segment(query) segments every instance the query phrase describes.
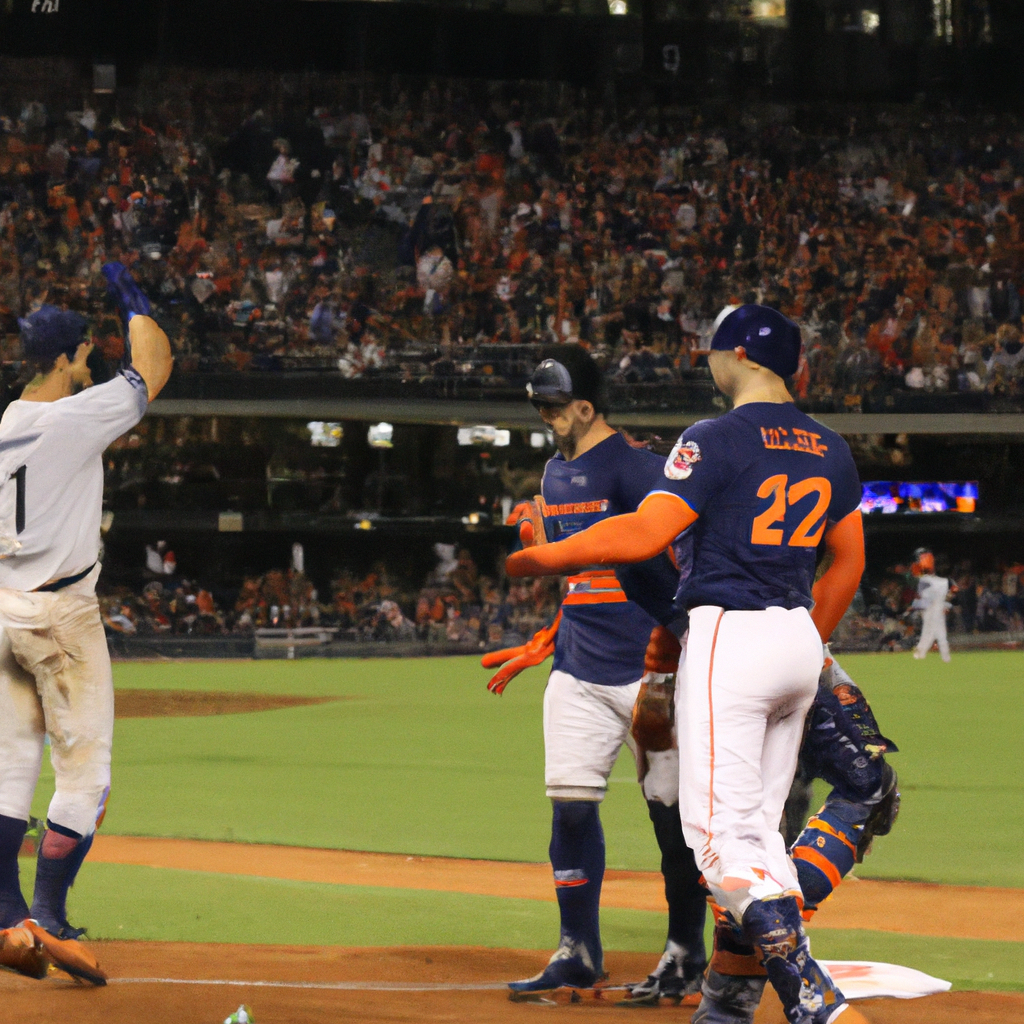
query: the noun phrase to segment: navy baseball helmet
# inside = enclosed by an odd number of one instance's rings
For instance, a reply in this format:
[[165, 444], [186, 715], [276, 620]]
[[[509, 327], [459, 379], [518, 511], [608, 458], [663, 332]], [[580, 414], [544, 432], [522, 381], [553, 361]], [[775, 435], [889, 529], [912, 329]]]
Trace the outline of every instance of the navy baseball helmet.
[[730, 351], [738, 347], [744, 347], [748, 358], [782, 377], [792, 376], [798, 367], [802, 341], [799, 326], [776, 310], [763, 305], [747, 304], [722, 311], [725, 315], [719, 317], [710, 349]]
[[535, 406], [548, 405], [564, 405], [576, 400], [590, 401], [597, 413], [605, 413], [607, 404], [602, 371], [588, 351], [578, 344], [562, 344], [549, 348], [550, 355], [536, 367], [527, 385], [527, 393], [530, 400]]
[[566, 366], [554, 359], [545, 359], [536, 368], [526, 386], [529, 399], [536, 404], [565, 405], [574, 400], [572, 377]]
[[47, 363], [56, 360], [62, 353], [73, 359], [78, 347], [83, 341], [88, 321], [77, 313], [59, 308], [49, 304], [45, 304], [25, 318], [19, 318], [20, 336], [23, 357]]

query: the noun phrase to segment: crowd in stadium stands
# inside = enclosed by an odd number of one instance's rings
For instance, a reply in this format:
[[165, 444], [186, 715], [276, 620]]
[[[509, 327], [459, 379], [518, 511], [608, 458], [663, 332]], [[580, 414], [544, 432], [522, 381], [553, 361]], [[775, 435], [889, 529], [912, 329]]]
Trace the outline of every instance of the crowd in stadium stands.
[[[937, 572], [949, 579], [952, 585], [948, 599], [947, 627], [950, 634], [972, 634], [1024, 631], [1024, 564], [1010, 564], [979, 569], [968, 560], [959, 561], [952, 567], [939, 555]], [[875, 650], [905, 650], [914, 646], [920, 634], [920, 615], [911, 607], [917, 593], [917, 579], [907, 564], [898, 564], [887, 568], [870, 583], [867, 578], [835, 636], [836, 645]]]
[[[999, 398], [1024, 391], [1021, 287], [1024, 282], [1024, 132], [1011, 115], [962, 119], [950, 111], [803, 112], [799, 131], [792, 111], [738, 111], [720, 122], [682, 108], [620, 110], [576, 89], [447, 82], [405, 89], [391, 81], [354, 85], [327, 79], [298, 96], [257, 77], [228, 76], [220, 83], [183, 71], [164, 73], [158, 99], [130, 111], [65, 110], [21, 96], [0, 110], [0, 336], [6, 336], [3, 358], [14, 359], [18, 317], [44, 299], [102, 313], [101, 260], [117, 257], [132, 262], [173, 342], [179, 370], [320, 367], [351, 377], [397, 374], [409, 379], [476, 374], [501, 378], [507, 346], [581, 340], [601, 358], [614, 381], [638, 384], [681, 380], [697, 368], [715, 316], [725, 303], [754, 300], [776, 306], [805, 325], [806, 354], [793, 386], [814, 409], [880, 407], [894, 390], [980, 391]], [[111, 359], [121, 352], [120, 330], [109, 312], [99, 318], [96, 339]]]
[[[220, 603], [212, 590], [179, 577], [174, 560], [154, 572], [139, 594], [122, 588], [101, 598], [104, 620], [109, 634], [135, 635], [174, 634], [201, 635], [246, 634], [258, 629], [317, 627], [339, 640], [418, 641], [430, 644], [458, 644], [468, 647], [501, 647], [523, 643], [538, 629], [552, 621], [561, 597], [556, 580], [506, 580], [504, 585], [480, 573], [469, 551], [452, 545], [437, 544], [438, 565], [418, 589], [396, 581], [382, 562], [361, 577], [345, 569], [332, 581], [330, 595], [322, 598], [306, 574], [292, 569], [246, 578], [236, 593], [224, 594]], [[835, 634], [836, 649], [905, 650], [913, 646], [920, 631], [920, 617], [912, 608], [918, 584], [908, 564], [869, 573], [851, 609]], [[937, 571], [949, 577], [954, 587], [949, 598], [948, 628], [952, 635], [1024, 631], [1024, 563], [979, 569], [966, 560], [948, 567], [940, 553]]]
[[135, 635], [173, 634], [210, 635], [251, 632], [260, 629], [290, 629], [315, 627], [332, 632], [336, 639], [421, 642], [473, 646], [508, 646], [522, 643], [553, 618], [561, 597], [556, 580], [514, 581], [502, 588], [493, 578], [481, 575], [469, 551], [441, 543], [434, 547], [440, 562], [418, 590], [401, 586], [379, 562], [362, 579], [345, 569], [331, 583], [330, 597], [322, 598], [305, 572], [275, 570], [245, 579], [235, 595], [218, 603], [212, 590], [178, 576], [174, 560], [151, 572], [139, 595], [123, 587], [101, 597], [101, 608], [108, 634]]

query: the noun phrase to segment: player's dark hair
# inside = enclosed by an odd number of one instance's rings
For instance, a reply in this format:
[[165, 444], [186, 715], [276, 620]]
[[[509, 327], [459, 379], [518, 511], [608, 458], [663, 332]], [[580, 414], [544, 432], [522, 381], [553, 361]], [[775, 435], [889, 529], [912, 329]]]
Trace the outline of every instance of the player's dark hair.
[[54, 369], [59, 355], [51, 358], [24, 358], [20, 360], [17, 378], [17, 383], [23, 387], [39, 377], [44, 377]]
[[562, 344], [544, 349], [542, 357], [556, 360], [566, 367], [572, 381], [574, 398], [591, 402], [597, 414], [605, 415], [609, 409], [604, 377], [600, 368], [588, 351], [579, 344]]

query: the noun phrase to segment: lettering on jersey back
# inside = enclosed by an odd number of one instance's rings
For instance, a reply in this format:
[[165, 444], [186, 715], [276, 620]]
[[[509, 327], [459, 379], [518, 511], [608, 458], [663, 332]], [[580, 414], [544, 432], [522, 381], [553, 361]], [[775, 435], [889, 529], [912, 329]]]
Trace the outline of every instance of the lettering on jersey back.
[[546, 517], [589, 513], [606, 512], [609, 507], [609, 501], [605, 499], [592, 501], [557, 504], [549, 504], [545, 503], [542, 509], [542, 514]]
[[790, 428], [774, 427], [760, 427], [764, 447], [767, 449], [799, 452], [824, 457], [828, 450], [828, 446], [821, 443], [821, 435], [794, 427]]

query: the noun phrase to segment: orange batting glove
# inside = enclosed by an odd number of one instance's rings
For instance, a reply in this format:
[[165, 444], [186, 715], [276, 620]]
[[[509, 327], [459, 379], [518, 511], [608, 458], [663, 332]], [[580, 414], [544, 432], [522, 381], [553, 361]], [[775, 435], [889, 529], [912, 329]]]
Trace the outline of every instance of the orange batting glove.
[[526, 644], [485, 654], [481, 659], [481, 663], [484, 668], [502, 667], [490, 680], [487, 687], [490, 692], [501, 695], [509, 682], [525, 669], [541, 663], [554, 653], [555, 639], [562, 615], [560, 609], [552, 624], [538, 631]]
[[521, 543], [524, 549], [547, 542], [543, 520], [543, 496], [537, 495], [533, 500], [520, 502], [514, 507], [505, 522], [505, 526], [517, 526]]

